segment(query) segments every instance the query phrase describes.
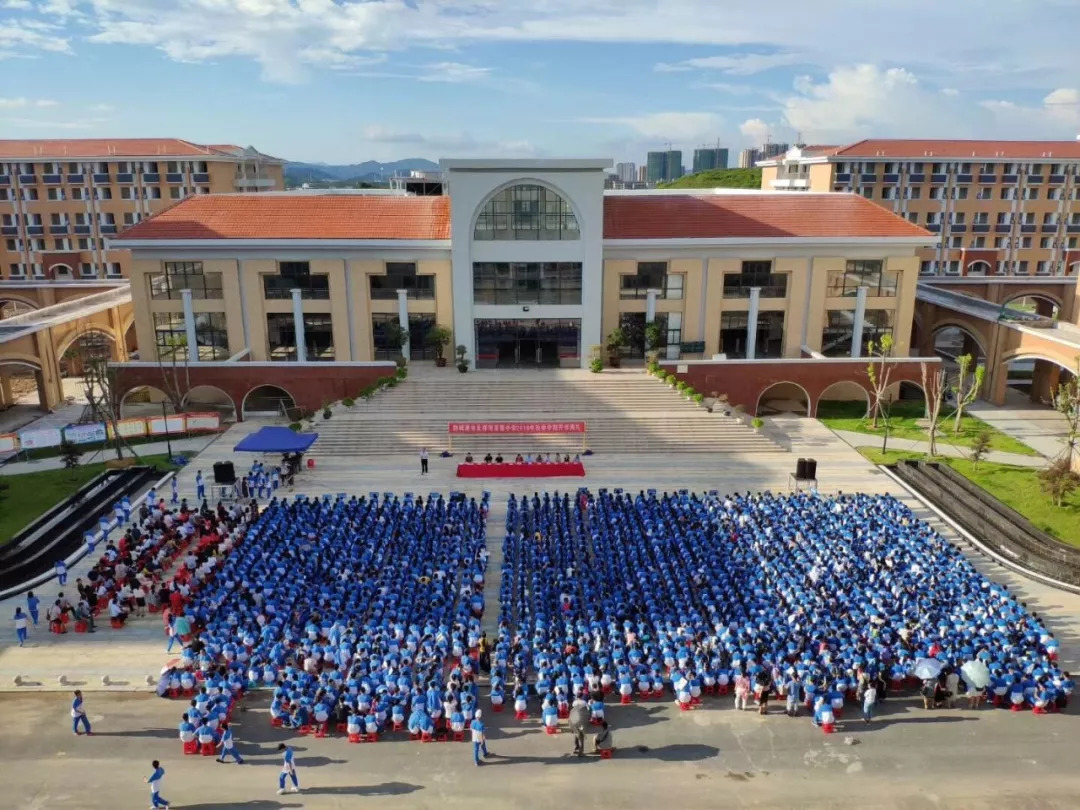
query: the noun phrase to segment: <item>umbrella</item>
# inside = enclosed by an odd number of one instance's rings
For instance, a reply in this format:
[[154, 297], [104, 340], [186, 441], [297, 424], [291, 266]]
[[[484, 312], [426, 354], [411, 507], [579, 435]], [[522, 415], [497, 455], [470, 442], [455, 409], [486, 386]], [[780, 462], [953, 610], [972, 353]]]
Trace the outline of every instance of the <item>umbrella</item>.
[[917, 661], [912, 674], [922, 680], [927, 680], [936, 679], [944, 667], [943, 663], [933, 658], [922, 658]]
[[982, 661], [974, 660], [966, 663], [960, 668], [965, 681], [975, 689], [983, 689], [991, 682], [991, 675], [986, 665]]

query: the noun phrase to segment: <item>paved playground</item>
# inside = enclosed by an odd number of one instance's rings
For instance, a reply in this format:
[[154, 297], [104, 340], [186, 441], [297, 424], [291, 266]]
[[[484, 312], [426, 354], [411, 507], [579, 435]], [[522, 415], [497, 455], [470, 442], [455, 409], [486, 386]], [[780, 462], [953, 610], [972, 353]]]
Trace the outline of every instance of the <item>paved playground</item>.
[[[386, 807], [636, 807], [657, 804], [686, 807], [1073, 808], [1080, 788], [1074, 750], [1080, 727], [1075, 712], [1041, 717], [985, 708], [924, 711], [915, 697], [887, 700], [872, 726], [845, 716], [835, 734], [825, 735], [802, 718], [733, 711], [731, 698], [706, 698], [703, 707], [684, 713], [667, 700], [609, 708], [617, 752], [612, 761], [573, 759], [571, 735], [545, 736], [535, 715], [521, 724], [509, 713], [485, 712], [494, 757], [488, 767], [474, 768], [468, 743], [411, 743], [405, 734], [389, 734], [377, 744], [350, 745], [341, 736], [314, 740], [270, 727], [265, 694], [247, 697], [232, 720], [244, 766], [216, 764], [211, 758], [182, 756], [176, 730], [184, 704], [150, 696], [144, 682], [167, 661], [159, 618], [153, 616], [118, 631], [56, 637], [38, 631], [23, 650], [10, 646], [12, 603], [0, 604], [0, 715], [5, 719], [0, 748], [5, 783], [0, 808], [115, 808], [148, 806], [149, 760], [159, 759], [167, 772], [161, 794], [184, 808], [334, 808], [367, 805]], [[768, 427], [793, 453], [754, 457], [625, 455], [587, 458], [588, 478], [492, 483], [490, 586], [498, 587], [499, 543], [507, 493], [587, 487], [786, 490], [793, 457], [818, 457], [821, 489], [894, 493], [912, 502], [895, 484], [814, 421], [778, 418]], [[319, 459], [298, 485], [297, 492], [442, 491], [465, 488], [453, 475], [453, 461], [432, 458], [432, 474], [421, 479], [415, 458]], [[1026, 580], [974, 554], [972, 559], [985, 574], [1010, 586], [1056, 632], [1066, 668], [1076, 668], [1080, 644], [1080, 598]], [[277, 797], [278, 741], [295, 740], [302, 794]], [[180, 476], [182, 494], [192, 496], [195, 469], [209, 470], [254, 424], [235, 427]], [[68, 690], [55, 682], [59, 672], [83, 687], [94, 737], [71, 735]], [[34, 685], [13, 687], [14, 674], [21, 674]], [[106, 673], [115, 685], [104, 691], [100, 679]], [[42, 588], [43, 598], [58, 589]]]

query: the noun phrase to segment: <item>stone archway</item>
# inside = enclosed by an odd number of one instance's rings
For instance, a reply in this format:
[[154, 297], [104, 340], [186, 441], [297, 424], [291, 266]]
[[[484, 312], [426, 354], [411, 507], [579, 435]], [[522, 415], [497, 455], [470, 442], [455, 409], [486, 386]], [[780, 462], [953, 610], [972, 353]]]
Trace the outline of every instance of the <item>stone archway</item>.
[[236, 421], [237, 415], [235, 404], [231, 396], [224, 390], [217, 386], [211, 385], [198, 385], [192, 387], [185, 395], [182, 402], [182, 410], [186, 412], [191, 411], [199, 411], [216, 412], [220, 414], [222, 423]]
[[1054, 389], [1062, 382], [1076, 373], [1076, 366], [1071, 366], [1063, 360], [1020, 349], [1002, 356], [999, 372], [1000, 379], [1004, 380], [1004, 387], [1000, 390], [1011, 389], [1028, 395], [1031, 401], [1045, 405], [1050, 405]]
[[868, 415], [871, 405], [871, 394], [865, 387], [854, 381], [839, 381], [831, 384], [824, 389], [818, 397], [815, 414], [818, 418], [839, 417], [864, 418]]
[[121, 418], [162, 416], [162, 405], [164, 405], [164, 414], [175, 414], [175, 409], [167, 393], [161, 388], [151, 385], [140, 385], [130, 389], [121, 396], [119, 409]]
[[782, 414], [791, 414], [805, 416], [809, 416], [812, 400], [804, 387], [797, 383], [784, 381], [771, 384], [759, 396], [754, 410], [756, 416]]
[[935, 354], [947, 362], [955, 362], [956, 357], [966, 354], [971, 354], [976, 363], [986, 363], [987, 354], [986, 349], [987, 345], [986, 338], [982, 336], [965, 324], [952, 320], [939, 322], [932, 330], [933, 345]]
[[982, 260], [974, 260], [967, 265], [966, 269], [967, 275], [987, 275], [992, 272], [992, 268], [989, 262]]
[[94, 325], [76, 331], [72, 331], [63, 336], [57, 345], [56, 354], [59, 364], [61, 377], [81, 377], [84, 373], [87, 361], [104, 359], [115, 361], [119, 359], [117, 348], [116, 337], [112, 330], [103, 326]]
[[1063, 302], [1051, 294], [1037, 291], [1023, 291], [1005, 298], [1002, 306], [1007, 308], [1051, 318], [1056, 319], [1063, 310]]
[[276, 385], [268, 385], [264, 384], [253, 388], [245, 394], [242, 403], [242, 418], [246, 419], [252, 416], [280, 416], [296, 408], [295, 398], [285, 389]]
[[[34, 408], [47, 412], [49, 411], [42, 368], [38, 362], [10, 356], [0, 358], [0, 412], [16, 406]], [[26, 402], [35, 390], [37, 402]], [[25, 400], [21, 404], [18, 400]]]

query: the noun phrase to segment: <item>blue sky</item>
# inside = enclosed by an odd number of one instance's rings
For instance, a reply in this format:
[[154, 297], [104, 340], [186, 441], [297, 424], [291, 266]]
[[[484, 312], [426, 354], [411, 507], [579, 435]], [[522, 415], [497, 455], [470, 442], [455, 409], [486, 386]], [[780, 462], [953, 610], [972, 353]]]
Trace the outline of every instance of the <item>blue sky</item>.
[[1080, 4], [1072, 0], [839, 0], [775, 0], [766, 6], [741, 0], [41, 0], [0, 0], [0, 138], [174, 136], [202, 142], [246, 144], [289, 159], [334, 162], [444, 156], [594, 155], [641, 162], [647, 149], [721, 143], [733, 150], [773, 140], [840, 143], [871, 137], [1075, 138], [1080, 132], [1080, 52], [1072, 40], [1080, 27]]

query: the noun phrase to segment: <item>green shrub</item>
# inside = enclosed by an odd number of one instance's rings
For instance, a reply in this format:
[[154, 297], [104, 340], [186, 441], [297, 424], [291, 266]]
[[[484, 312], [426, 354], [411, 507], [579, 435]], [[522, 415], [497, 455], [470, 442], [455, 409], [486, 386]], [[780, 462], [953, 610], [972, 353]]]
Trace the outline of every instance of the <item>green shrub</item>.
[[751, 422], [752, 427], [755, 429], [760, 429], [764, 424], [763, 420], [759, 417], [754, 417]]
[[302, 426], [300, 422], [294, 422], [289, 425], [289, 429], [295, 432], [299, 432], [301, 430]]
[[698, 404], [702, 403], [704, 399], [704, 395], [701, 393], [695, 393], [693, 396], [693, 401]]
[[668, 373], [664, 378], [664, 380], [667, 384], [672, 385], [676, 383], [677, 379], [674, 374]]
[[604, 366], [602, 358], [598, 357], [594, 357], [590, 362], [590, 370], [594, 373], [601, 373]]

